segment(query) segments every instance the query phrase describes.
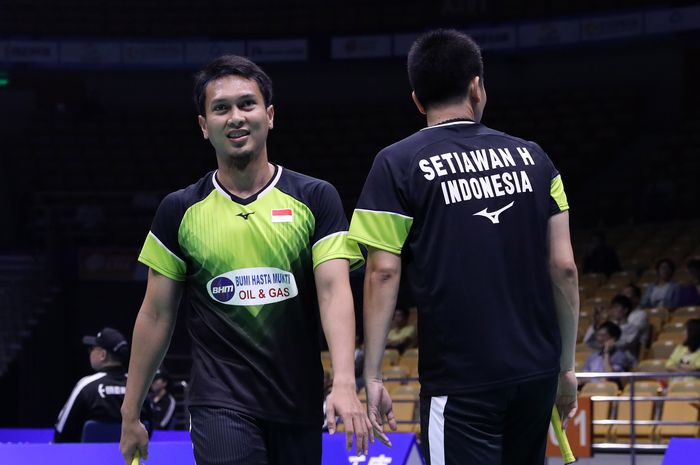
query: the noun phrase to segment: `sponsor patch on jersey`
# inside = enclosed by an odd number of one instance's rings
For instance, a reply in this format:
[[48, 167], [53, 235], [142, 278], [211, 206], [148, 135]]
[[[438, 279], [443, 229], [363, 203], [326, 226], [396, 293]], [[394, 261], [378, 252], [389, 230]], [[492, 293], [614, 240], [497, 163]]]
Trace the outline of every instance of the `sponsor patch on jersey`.
[[278, 302], [292, 298], [298, 295], [297, 285], [293, 274], [280, 269], [268, 267], [256, 267], [229, 271], [210, 280], [207, 285], [207, 290], [211, 298], [226, 305], [249, 306], [268, 304]]
[[286, 222], [293, 222], [293, 213], [292, 209], [288, 208], [289, 209], [271, 209], [271, 219], [273, 223]]

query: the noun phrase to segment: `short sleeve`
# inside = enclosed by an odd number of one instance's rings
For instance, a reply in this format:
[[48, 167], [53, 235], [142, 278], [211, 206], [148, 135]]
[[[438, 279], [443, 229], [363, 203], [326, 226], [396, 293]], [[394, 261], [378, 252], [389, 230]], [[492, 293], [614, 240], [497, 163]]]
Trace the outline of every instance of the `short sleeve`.
[[338, 192], [333, 186], [326, 182], [320, 182], [314, 192], [314, 199], [310, 206], [315, 219], [315, 225], [312, 240], [312, 259], [314, 268], [326, 261], [341, 258], [348, 259], [350, 263], [350, 269], [354, 270], [362, 266], [364, 259], [358, 246], [355, 242], [348, 240], [348, 224]]
[[179, 226], [183, 216], [183, 209], [182, 204], [177, 197], [177, 193], [167, 195], [160, 205], [137, 261], [174, 280], [183, 282], [186, 278], [186, 263], [178, 241], [178, 234]]
[[411, 228], [413, 221], [413, 217], [408, 205], [407, 184], [402, 172], [403, 167], [396, 165], [392, 166], [390, 154], [382, 151], [375, 159], [362, 191], [352, 218], [349, 231], [349, 238], [362, 244], [395, 253], [400, 254]]

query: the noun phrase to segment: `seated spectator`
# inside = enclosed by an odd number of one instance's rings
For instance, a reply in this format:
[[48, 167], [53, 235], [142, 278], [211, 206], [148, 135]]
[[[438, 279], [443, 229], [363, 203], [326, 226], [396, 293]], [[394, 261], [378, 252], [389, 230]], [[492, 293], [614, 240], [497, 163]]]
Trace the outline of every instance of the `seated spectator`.
[[617, 253], [611, 246], [606, 243], [606, 238], [605, 233], [601, 231], [597, 231], [592, 235], [592, 239], [584, 256], [583, 273], [602, 273], [609, 277], [613, 272], [622, 270]]
[[688, 261], [686, 266], [690, 277], [690, 282], [681, 284], [679, 292], [678, 306], [691, 306], [700, 305], [700, 259], [695, 258]]
[[[90, 420], [105, 422], [121, 423], [121, 414], [120, 410], [126, 387], [126, 366], [129, 352], [128, 343], [122, 334], [113, 328], [105, 327], [95, 336], [84, 336], [82, 342], [89, 347], [89, 358], [91, 367], [98, 373], [80, 379], [74, 388], [59, 415], [55, 425], [54, 442], [80, 442], [84, 423]], [[143, 415], [150, 421], [150, 408], [143, 408]]]
[[683, 343], [675, 348], [666, 363], [666, 367], [669, 371], [680, 372], [685, 372], [700, 371], [700, 319], [690, 319], [686, 325], [686, 337]]
[[635, 325], [639, 330], [640, 336], [640, 346], [645, 347], [649, 347], [651, 340], [651, 328], [648, 315], [640, 306], [641, 296], [641, 291], [639, 287], [633, 284], [629, 284], [622, 290], [621, 294], [630, 299], [633, 305], [633, 309], [627, 317], [627, 321], [631, 324]]
[[634, 359], [627, 351], [621, 350], [616, 347], [616, 343], [620, 337], [621, 331], [617, 325], [609, 321], [605, 321], [596, 331], [595, 336], [597, 344], [602, 348], [590, 354], [584, 363], [583, 372], [618, 372], [629, 371], [632, 367], [634, 363]]
[[613, 298], [608, 312], [610, 320], [618, 326], [621, 330], [621, 334], [615, 346], [620, 350], [630, 353], [635, 359], [639, 359], [641, 333], [639, 327], [629, 321], [629, 317], [634, 307], [633, 301], [625, 296], [620, 294]]
[[608, 308], [603, 305], [597, 305], [594, 309], [593, 313], [591, 316], [591, 321], [583, 338], [583, 341], [590, 347], [595, 350], [599, 350], [603, 347], [598, 342], [596, 336], [596, 332], [605, 322], [609, 321], [609, 317]]
[[401, 308], [397, 308], [394, 314], [391, 328], [388, 334], [386, 348], [394, 348], [402, 352], [407, 348], [412, 346], [416, 340], [416, 330], [414, 326], [408, 324], [408, 320], [409, 314], [407, 310]]
[[680, 287], [678, 283], [671, 280], [675, 270], [675, 264], [669, 259], [662, 259], [656, 265], [657, 277], [657, 281], [648, 287], [642, 299], [641, 304], [642, 308], [652, 308], [656, 307], [673, 308], [677, 307]]
[[151, 395], [150, 399], [153, 412], [153, 425], [154, 429], [171, 429], [173, 423], [173, 419], [176, 406], [176, 399], [167, 391], [171, 381], [170, 377], [166, 369], [162, 366], [156, 373], [151, 388]]

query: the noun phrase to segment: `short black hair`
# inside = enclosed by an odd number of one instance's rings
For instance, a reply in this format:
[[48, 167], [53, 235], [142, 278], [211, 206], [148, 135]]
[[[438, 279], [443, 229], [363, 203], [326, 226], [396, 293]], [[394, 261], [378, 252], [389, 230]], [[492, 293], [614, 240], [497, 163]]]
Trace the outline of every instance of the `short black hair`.
[[700, 348], [700, 319], [695, 318], [687, 321], [686, 325], [687, 337], [683, 344], [684, 346], [688, 347], [689, 352], [692, 353], [696, 351]]
[[626, 287], [632, 289], [632, 291], [633, 295], [637, 298], [641, 298], [641, 289], [636, 285], [632, 283], [631, 283], [626, 286]]
[[628, 315], [634, 308], [634, 304], [632, 300], [626, 296], [621, 294], [617, 294], [619, 295], [614, 296], [611, 302], [611, 305], [620, 305], [625, 308]]
[[675, 271], [675, 263], [669, 258], [661, 258], [656, 264], [655, 270], [656, 269], [658, 273], [658, 271], [661, 265], [664, 263], [668, 264], [670, 268], [672, 275]]
[[268, 75], [256, 64], [247, 58], [235, 55], [223, 55], [213, 60], [194, 76], [194, 101], [199, 115], [204, 115], [206, 111], [205, 107], [206, 89], [209, 82], [231, 75], [239, 76], [253, 80], [258, 84], [266, 107], [272, 103], [272, 82]]
[[612, 338], [617, 341], [621, 335], [621, 331], [620, 327], [616, 324], [610, 321], [606, 321], [600, 325], [598, 329], [605, 329]]
[[483, 62], [480, 48], [469, 35], [453, 29], [438, 29], [422, 35], [414, 42], [408, 54], [407, 69], [410, 84], [416, 96], [425, 108], [460, 102], [467, 98], [470, 81], [476, 76], [483, 77]]

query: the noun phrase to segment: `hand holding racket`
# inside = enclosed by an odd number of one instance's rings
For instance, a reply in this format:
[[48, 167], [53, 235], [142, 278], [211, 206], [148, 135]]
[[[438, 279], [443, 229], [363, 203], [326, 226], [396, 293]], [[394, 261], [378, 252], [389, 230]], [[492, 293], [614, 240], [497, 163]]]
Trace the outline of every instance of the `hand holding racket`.
[[566, 435], [563, 429], [558, 410], [555, 405], [552, 410], [551, 420], [564, 463], [567, 465], [576, 462], [576, 458], [574, 456]]

